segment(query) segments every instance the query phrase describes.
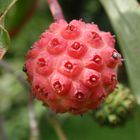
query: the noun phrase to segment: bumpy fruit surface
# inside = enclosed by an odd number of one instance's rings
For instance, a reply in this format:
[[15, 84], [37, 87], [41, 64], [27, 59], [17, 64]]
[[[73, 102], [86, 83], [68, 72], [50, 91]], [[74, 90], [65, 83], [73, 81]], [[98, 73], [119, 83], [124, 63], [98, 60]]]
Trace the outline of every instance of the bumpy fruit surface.
[[116, 87], [117, 81], [117, 70], [120, 63], [121, 65], [121, 57], [119, 53], [114, 49], [115, 40], [109, 32], [100, 31], [96, 24], [91, 24], [78, 20], [73, 20], [68, 24], [65, 20], [61, 20], [51, 24], [48, 30], [43, 33], [38, 41], [33, 45], [32, 49], [27, 52], [25, 65], [28, 79], [32, 86], [32, 93], [34, 97], [41, 101], [47, 106], [48, 106], [56, 112], [62, 113], [66, 112], [70, 112], [74, 114], [82, 114], [90, 109], [97, 108], [105, 97]]
[[118, 125], [124, 122], [129, 117], [130, 117], [132, 112], [136, 106], [136, 99], [134, 95], [130, 92], [129, 88], [128, 88], [121, 84], [118, 84], [116, 90], [106, 98], [103, 104], [95, 111], [94, 112], [94, 117], [99, 123], [107, 125]]

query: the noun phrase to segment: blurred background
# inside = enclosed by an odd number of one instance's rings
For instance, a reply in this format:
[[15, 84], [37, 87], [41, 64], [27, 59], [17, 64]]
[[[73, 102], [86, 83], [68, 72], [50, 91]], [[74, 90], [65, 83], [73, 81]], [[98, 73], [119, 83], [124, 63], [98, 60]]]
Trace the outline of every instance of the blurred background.
[[[36, 140], [30, 135], [39, 135], [40, 139], [37, 140], [59, 140], [54, 123], [49, 119], [50, 117], [48, 114], [48, 109], [42, 106], [41, 102], [34, 100], [33, 103], [29, 102], [29, 91], [23, 80], [26, 76], [22, 71], [22, 69], [26, 52], [39, 37], [39, 36], [44, 30], [48, 28], [49, 24], [53, 22], [53, 19], [48, 6], [46, 0], [19, 0], [12, 8], [8, 13], [5, 20], [5, 25], [10, 35], [11, 39], [11, 46], [9, 50], [3, 59], [5, 64], [4, 67], [0, 66], [0, 140]], [[100, 126], [99, 124], [94, 121], [90, 113], [88, 113], [82, 116], [74, 116], [67, 114], [62, 115], [58, 115], [57, 120], [60, 124], [68, 140], [98, 140], [102, 139], [109, 140], [135, 140], [137, 136], [136, 122], [133, 117], [123, 125], [115, 128], [113, 127]], [[100, 29], [105, 31], [109, 31], [114, 34], [111, 24], [99, 0], [59, 0], [62, 7], [66, 20], [69, 21], [73, 19], [82, 19], [87, 22], [94, 22], [99, 25]], [[119, 76], [120, 81], [127, 85], [127, 77], [124, 65], [122, 67], [119, 73], [120, 77]], [[116, 46], [118, 51], [121, 51], [118, 43]], [[33, 124], [37, 130], [31, 130], [34, 128]], [[0, 0], [1, 1], [9, 1], [7, 0]], [[33, 119], [36, 122], [32, 122]], [[5, 6], [3, 4], [3, 9]]]

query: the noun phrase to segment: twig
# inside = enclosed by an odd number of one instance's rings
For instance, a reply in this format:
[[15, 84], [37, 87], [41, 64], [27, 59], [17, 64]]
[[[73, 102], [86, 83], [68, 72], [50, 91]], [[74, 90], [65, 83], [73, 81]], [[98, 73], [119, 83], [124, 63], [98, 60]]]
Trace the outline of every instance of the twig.
[[6, 49], [4, 48], [0, 48], [0, 61], [2, 59], [6, 52]]
[[39, 140], [39, 131], [38, 124], [36, 118], [36, 116], [33, 104], [33, 99], [31, 93], [29, 95], [29, 120], [31, 133], [30, 136], [30, 140]]
[[4, 11], [0, 17], [0, 22], [1, 22], [3, 18], [4, 18], [7, 13], [11, 8], [17, 1], [18, 0], [13, 0]]
[[[13, 0], [4, 11], [2, 14], [0, 13], [1, 14], [0, 17], [0, 25], [4, 24], [3, 23], [3, 21], [2, 21], [4, 17], [5, 17], [7, 13], [11, 8], [17, 1], [18, 0]], [[0, 60], [1, 60], [6, 52], [6, 49], [2, 48], [0, 48]], [[2, 26], [1, 27], [2, 29]]]
[[[2, 59], [5, 54], [7, 50], [7, 49], [3, 47], [3, 41], [2, 43], [0, 39], [0, 61]], [[8, 34], [7, 30], [1, 25], [4, 23], [0, 23], [0, 34], [1, 32], [1, 31], [5, 33], [6, 35], [7, 33], [7, 39], [10, 40]], [[4, 46], [7, 47], [7, 46], [8, 45]]]
[[55, 131], [59, 138], [59, 140], [67, 140], [67, 139], [64, 132], [58, 119], [57, 118], [56, 114], [50, 110], [49, 109], [49, 113], [48, 111], [47, 117], [50, 117], [48, 119], [52, 126], [54, 127]]
[[50, 121], [56, 132], [60, 140], [67, 140], [67, 139], [63, 131], [59, 122], [56, 118], [50, 118]]
[[48, 3], [52, 14], [54, 19], [57, 20], [64, 19], [64, 16], [60, 5], [59, 4], [58, 0], [48, 0]]
[[0, 115], [0, 139], [4, 140], [8, 140], [8, 136], [5, 130], [4, 125], [4, 120]]

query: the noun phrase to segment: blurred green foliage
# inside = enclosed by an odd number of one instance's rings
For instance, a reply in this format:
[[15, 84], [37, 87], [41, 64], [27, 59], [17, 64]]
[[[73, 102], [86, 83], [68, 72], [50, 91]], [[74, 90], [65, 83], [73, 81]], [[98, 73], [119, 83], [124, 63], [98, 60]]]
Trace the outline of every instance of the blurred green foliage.
[[[9, 63], [16, 73], [20, 73], [24, 77], [26, 77], [22, 71], [22, 67], [24, 62], [24, 57], [27, 51], [34, 42], [38, 39], [40, 34], [46, 29], [47, 29], [50, 23], [54, 21], [49, 10], [46, 0], [41, 0], [37, 1], [37, 8], [35, 5], [35, 0], [19, 0], [13, 7], [8, 14], [5, 19], [5, 27], [9, 32], [11, 36], [11, 46], [9, 50], [4, 59], [6, 61]], [[30, 134], [29, 119], [28, 112], [28, 90], [24, 88], [14, 76], [14, 75], [9, 74], [0, 66], [0, 119], [3, 118], [5, 131], [9, 140], [29, 140]], [[97, 124], [92, 119], [88, 113], [82, 117], [80, 116], [75, 116], [65, 117], [64, 115], [60, 115], [59, 118], [65, 133], [69, 140], [97, 140], [101, 139], [114, 140], [136, 140], [137, 135], [135, 127], [136, 127], [136, 123], [133, 118], [124, 125], [124, 126], [116, 128], [108, 128], [102, 127]], [[74, 18], [81, 19], [81, 18], [87, 22], [93, 22], [97, 23], [102, 30], [107, 31], [111, 31], [113, 35], [113, 30], [109, 20], [99, 0], [60, 0], [65, 17], [69, 21]], [[34, 105], [39, 125], [40, 136], [40, 140], [58, 140], [58, 137], [55, 132], [53, 127], [46, 117], [47, 109], [43, 107], [41, 103], [35, 100]], [[0, 13], [1, 13], [12, 0], [0, 0]], [[126, 75], [126, 71], [122, 67], [123, 74], [121, 75]], [[128, 84], [125, 76], [124, 81]], [[0, 133], [0, 140], [1, 140], [1, 131]], [[32, 12], [31, 8], [32, 9], [36, 8]], [[16, 35], [11, 34], [14, 32]], [[18, 31], [15, 29], [20, 29]], [[31, 12], [32, 16], [30, 17]], [[119, 49], [119, 46], [116, 47]]]
[[2, 13], [10, 3], [12, 0], [3, 0], [5, 1], [1, 0], [0, 1], [0, 13]]

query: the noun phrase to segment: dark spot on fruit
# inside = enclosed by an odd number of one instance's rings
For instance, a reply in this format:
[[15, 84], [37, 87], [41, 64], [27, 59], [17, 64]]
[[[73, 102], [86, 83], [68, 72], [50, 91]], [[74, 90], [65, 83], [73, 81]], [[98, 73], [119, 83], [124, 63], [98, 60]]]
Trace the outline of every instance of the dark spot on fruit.
[[24, 65], [22, 69], [23, 72], [27, 72], [27, 69], [25, 65]]

